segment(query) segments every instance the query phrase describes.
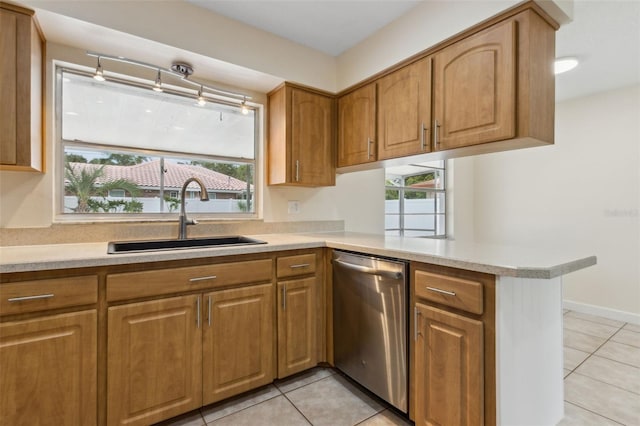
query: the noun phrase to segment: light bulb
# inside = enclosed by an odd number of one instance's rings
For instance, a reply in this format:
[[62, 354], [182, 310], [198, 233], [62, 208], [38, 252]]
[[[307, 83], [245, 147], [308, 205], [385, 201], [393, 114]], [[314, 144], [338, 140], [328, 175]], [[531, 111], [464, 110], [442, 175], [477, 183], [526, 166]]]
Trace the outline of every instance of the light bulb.
[[573, 69], [577, 66], [579, 62], [577, 58], [573, 57], [565, 57], [561, 58], [557, 58], [554, 63], [554, 74], [558, 75], [559, 74], [564, 73]]
[[95, 73], [93, 77], [95, 80], [100, 81], [105, 81], [105, 79], [103, 75], [103, 71], [102, 66], [100, 61], [100, 57], [98, 57], [97, 65]]
[[206, 103], [206, 101], [202, 93], [203, 87], [201, 86], [198, 92], [197, 103], [200, 106], [204, 106]]
[[249, 110], [247, 106], [246, 105], [246, 96], [241, 103], [241, 112], [243, 115], [247, 115], [249, 112]]
[[159, 70], [158, 68], [157, 75], [153, 89], [154, 91], [158, 92], [162, 92], [163, 90], [161, 86], [162, 84], [161, 79], [161, 75], [160, 68]]

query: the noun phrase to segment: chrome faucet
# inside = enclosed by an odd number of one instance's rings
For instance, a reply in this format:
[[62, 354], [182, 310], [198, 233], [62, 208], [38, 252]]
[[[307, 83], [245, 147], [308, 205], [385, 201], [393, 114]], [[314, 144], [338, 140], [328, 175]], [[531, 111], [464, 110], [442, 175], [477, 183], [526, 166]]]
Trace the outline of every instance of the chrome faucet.
[[187, 225], [193, 225], [197, 224], [197, 221], [193, 219], [188, 219], [186, 215], [185, 206], [186, 190], [188, 185], [192, 182], [196, 182], [200, 187], [200, 201], [209, 201], [208, 193], [204, 184], [201, 180], [195, 177], [190, 177], [192, 178], [187, 179], [183, 185], [181, 191], [181, 199], [180, 197], [181, 208], [179, 218], [179, 232], [178, 239], [183, 240], [187, 238]]

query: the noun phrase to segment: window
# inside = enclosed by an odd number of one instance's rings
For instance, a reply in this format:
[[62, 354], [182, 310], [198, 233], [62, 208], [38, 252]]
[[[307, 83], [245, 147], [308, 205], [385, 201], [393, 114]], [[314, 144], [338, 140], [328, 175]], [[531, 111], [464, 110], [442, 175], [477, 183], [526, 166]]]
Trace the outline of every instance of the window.
[[153, 81], [142, 84], [139, 80], [111, 79], [101, 82], [94, 80], [90, 74], [58, 67], [58, 138], [61, 146], [60, 203], [59, 213], [63, 215], [94, 214], [157, 214], [178, 212], [180, 205], [180, 195], [183, 184], [189, 177], [196, 177], [203, 181], [211, 201], [200, 202], [200, 186], [192, 182], [186, 189], [185, 198], [189, 212], [225, 216], [255, 216], [256, 120], [255, 109], [243, 115], [239, 104], [210, 99], [202, 106], [197, 104], [193, 94], [185, 89], [167, 85], [163, 92], [152, 91]]
[[108, 196], [114, 198], [124, 198], [125, 196], [125, 190], [119, 189], [112, 189], [108, 191]]
[[442, 238], [446, 237], [445, 211], [446, 205], [446, 174], [445, 161], [435, 162], [390, 168], [386, 170], [385, 210], [385, 231], [387, 235], [395, 235], [417, 237]]

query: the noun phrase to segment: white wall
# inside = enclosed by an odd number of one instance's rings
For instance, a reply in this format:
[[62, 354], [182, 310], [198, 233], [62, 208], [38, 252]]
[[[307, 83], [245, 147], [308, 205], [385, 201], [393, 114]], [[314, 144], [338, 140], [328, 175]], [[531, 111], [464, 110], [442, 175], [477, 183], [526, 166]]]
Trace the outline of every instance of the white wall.
[[[355, 232], [384, 233], [384, 192], [385, 178], [384, 169], [377, 169], [368, 171], [337, 175], [335, 187], [311, 188], [269, 187], [265, 191], [264, 214], [265, 221], [298, 221], [321, 220], [345, 220], [345, 230]], [[300, 214], [287, 214], [288, 201], [300, 201]]]
[[494, 0], [490, 1], [424, 1], [404, 15], [389, 24], [357, 45], [346, 51], [337, 58], [337, 91], [342, 90], [374, 74], [432, 46], [518, 3], [518, 0]]
[[[214, 13], [184, 1], [123, 1], [101, 0], [82, 1], [72, 0], [18, 0], [24, 5], [72, 18], [83, 22], [56, 21], [58, 26], [67, 25], [75, 28], [52, 28], [52, 36], [60, 38], [62, 43], [96, 51], [107, 44], [110, 40], [95, 40], [95, 33], [101, 33], [103, 38], [113, 38], [116, 44], [109, 47], [115, 51], [100, 52], [130, 57], [140, 60], [152, 62], [144, 51], [158, 48], [157, 43], [184, 50], [185, 57], [166, 57], [165, 61], [184, 60], [192, 63], [197, 61], [189, 53], [203, 56], [270, 75], [328, 90], [334, 90], [336, 79], [334, 57], [232, 19]], [[78, 27], [87, 35], [70, 39], [65, 33], [74, 33]], [[207, 72], [200, 68], [197, 75]], [[52, 19], [43, 14], [42, 19]], [[111, 29], [116, 31], [107, 32], [103, 29]], [[85, 38], [92, 41], [88, 46]]]
[[[337, 175], [336, 187], [322, 188], [301, 188], [267, 187], [263, 181], [263, 215], [266, 222], [325, 220], [345, 220], [345, 229], [357, 232], [384, 233], [384, 170]], [[55, 166], [56, 152], [53, 98], [54, 90], [53, 60], [73, 63], [90, 67], [94, 66], [93, 59], [87, 56], [83, 50], [57, 44], [47, 43], [47, 91], [45, 95], [47, 144], [46, 149], [47, 172], [43, 174], [33, 173], [0, 171], [0, 228], [47, 227], [52, 224], [55, 212], [54, 199], [57, 171]], [[301, 202], [301, 210], [299, 214], [291, 215], [287, 214], [287, 200], [296, 200]], [[249, 92], [256, 102], [266, 104], [265, 94]], [[136, 72], [135, 68], [127, 72]], [[262, 171], [266, 165], [262, 164]]]
[[598, 258], [598, 265], [567, 275], [564, 280], [564, 300], [573, 302], [639, 315], [640, 310], [640, 86], [629, 87], [563, 102], [556, 105], [556, 145], [487, 155], [476, 157], [474, 163], [475, 189], [475, 237], [477, 242], [533, 246], [561, 246], [571, 252], [595, 254]]

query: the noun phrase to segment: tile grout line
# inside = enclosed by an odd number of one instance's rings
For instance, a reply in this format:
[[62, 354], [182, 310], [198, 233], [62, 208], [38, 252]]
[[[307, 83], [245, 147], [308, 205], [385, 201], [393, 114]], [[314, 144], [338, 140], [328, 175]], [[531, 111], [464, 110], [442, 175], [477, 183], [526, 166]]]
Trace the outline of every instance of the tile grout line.
[[[284, 395], [274, 384], [274, 388], [280, 393], [279, 395], [275, 395], [271, 397], [251, 405], [243, 408], [239, 410], [225, 415], [215, 419], [210, 422], [213, 423], [217, 421], [235, 414], [238, 413], [242, 412], [250, 408], [254, 407], [263, 403], [271, 400], [280, 396], [284, 396]], [[209, 423], [204, 418], [204, 414], [202, 414], [202, 409], [200, 409], [201, 414], [205, 422], [205, 425], [207, 426], [211, 423]]]
[[[603, 381], [580, 373], [580, 372], [575, 371], [584, 363], [593, 356], [600, 357], [614, 362], [618, 362], [624, 365], [630, 365], [625, 363], [597, 355], [596, 352], [601, 349], [604, 345], [610, 341], [615, 343], [622, 344], [611, 339], [624, 328], [627, 323], [624, 323], [600, 345], [592, 352], [580, 363], [573, 369], [570, 372], [563, 380], [563, 382], [574, 373], [580, 376], [585, 377], [627, 392], [637, 395], [637, 393]], [[609, 417], [578, 404], [574, 402], [568, 401], [565, 399], [565, 403], [568, 403], [604, 418], [613, 422], [624, 426], [624, 424], [610, 418]], [[569, 330], [593, 337], [597, 337], [598, 336], [593, 336], [586, 333], [569, 329]], [[590, 321], [593, 323], [600, 324], [596, 322]], [[577, 350], [579, 349], [568, 347]], [[606, 325], [605, 323], [600, 325]], [[633, 347], [632, 345], [626, 345]], [[566, 392], [564, 397], [566, 398]]]
[[[613, 342], [624, 345], [629, 346], [640, 349], [640, 346], [636, 346], [636, 345], [618, 341], [614, 340], [613, 341]], [[617, 331], [616, 332], [612, 337], [612, 338], [616, 336], [619, 333], [624, 330], [626, 332], [636, 333], [636, 334], [640, 335], [640, 333], [629, 330], [625, 330], [624, 329], [624, 327]]]
[[311, 426], [313, 426], [313, 423], [311, 421], [297, 406], [286, 394], [303, 388], [310, 385], [332, 377], [336, 373], [330, 369], [331, 373], [329, 376], [323, 377], [317, 380], [312, 381], [296, 388], [290, 390], [285, 393], [285, 392], [280, 391], [285, 398], [303, 417]]
[[[618, 326], [592, 320], [585, 318], [578, 317], [574, 316], [569, 317], [573, 318], [586, 321], [597, 324], [612, 327], [618, 327]], [[623, 324], [619, 327], [621, 328], [630, 323], [626, 322], [617, 320], [613, 320], [608, 318], [603, 317], [599, 317], [599, 318], [603, 318], [607, 320], [614, 321], [622, 323]], [[562, 315], [565, 316], [570, 313], [573, 312], [579, 312], [577, 311], [570, 311]], [[597, 315], [587, 314], [583, 314], [586, 315], [596, 316]]]
[[622, 423], [621, 423], [602, 414], [582, 406], [576, 403], [565, 400], [565, 403], [567, 403], [582, 409], [598, 416], [611, 421], [614, 423], [624, 426], [626, 425]]
[[578, 375], [607, 385], [632, 394], [640, 396], [640, 393], [636, 392], [626, 389], [614, 384], [609, 383], [597, 378], [583, 374], [579, 372], [574, 373]]
[[[309, 425], [313, 426], [313, 424], [311, 421], [297, 406], [287, 395], [288, 394], [283, 393], [282, 395], [294, 408], [309, 424]], [[305, 386], [301, 386], [300, 388], [295, 388], [298, 389], [303, 387]]]
[[[606, 340], [593, 351], [581, 362], [573, 369], [571, 371], [563, 380], [570, 376], [570, 375], [590, 358], [601, 348], [608, 342], [611, 341], [612, 337], [616, 335], [622, 328], [627, 323], [625, 323], [615, 332], [609, 336]], [[568, 329], [568, 330], [576, 332], [587, 335], [593, 337], [599, 337], [597, 336], [593, 336], [586, 333], [581, 332]], [[575, 350], [579, 350], [580, 349], [573, 348], [565, 346]], [[563, 322], [563, 329], [564, 327], [564, 320]], [[612, 341], [616, 343], [618, 342]], [[565, 347], [564, 345], [563, 343], [563, 347]]]
[[[264, 400], [223, 416], [216, 419], [211, 422], [212, 423], [216, 421], [244, 411], [248, 409], [256, 406], [263, 403], [271, 400], [280, 396], [284, 396], [286, 400], [290, 402], [299, 413], [312, 425], [312, 424], [297, 407], [275, 383], [270, 384], [276, 389], [279, 394], [271, 397]], [[301, 386], [288, 391], [289, 392], [296, 390], [325, 379], [335, 374], [333, 371], [329, 376], [321, 378], [305, 384]], [[202, 417], [203, 417], [205, 426], [207, 426], [211, 423], [206, 422], [206, 419], [204, 419], [204, 415], [201, 408], [199, 410]]]

